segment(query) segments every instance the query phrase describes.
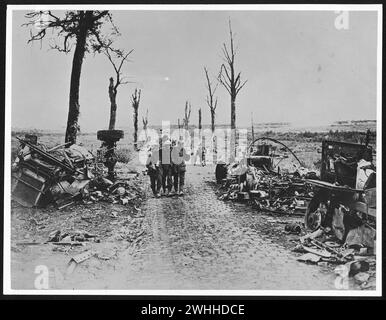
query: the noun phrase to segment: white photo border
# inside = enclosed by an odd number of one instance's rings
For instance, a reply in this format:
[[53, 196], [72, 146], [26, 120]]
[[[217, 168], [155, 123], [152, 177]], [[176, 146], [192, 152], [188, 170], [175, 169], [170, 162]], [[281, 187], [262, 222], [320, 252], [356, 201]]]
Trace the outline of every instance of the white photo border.
[[[288, 5], [284, 4], [264, 5], [165, 5], [98, 5], [7, 5], [6, 26], [6, 85], [5, 108], [4, 157], [4, 214], [3, 263], [3, 294], [9, 295], [123, 295], [136, 296], [140, 295], [149, 296], [161, 295], [174, 296], [290, 296], [375, 297], [382, 296], [382, 155], [382, 42], [383, 28], [382, 5], [378, 4], [354, 5], [332, 4], [320, 4], [316, 5], [306, 4], [300, 4]], [[376, 249], [376, 290], [371, 291], [345, 290], [16, 290], [11, 288], [11, 210], [10, 206], [11, 193], [11, 110], [12, 102], [11, 98], [12, 88], [12, 16], [14, 11], [25, 10], [49, 10], [115, 10], [146, 11], [150, 10], [167, 11], [195, 11], [199, 10], [210, 11], [238, 11], [242, 10], [261, 11], [370, 11], [377, 12], [377, 122], [377, 135], [376, 139], [377, 153], [376, 163], [377, 167], [377, 223], [378, 227], [376, 231], [377, 244]]]

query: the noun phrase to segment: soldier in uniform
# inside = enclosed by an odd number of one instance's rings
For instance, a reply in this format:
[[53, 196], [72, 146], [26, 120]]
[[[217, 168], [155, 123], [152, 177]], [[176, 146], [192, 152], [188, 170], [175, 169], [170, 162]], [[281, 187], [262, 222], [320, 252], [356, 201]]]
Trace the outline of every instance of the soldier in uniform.
[[146, 164], [146, 166], [148, 170], [148, 174], [150, 178], [151, 184], [151, 188], [153, 193], [155, 197], [160, 197], [160, 193], [162, 184], [162, 167], [160, 164], [160, 150], [158, 145], [154, 145], [154, 146], [150, 148], [148, 158]]
[[186, 163], [185, 161], [189, 161], [191, 155], [187, 154], [182, 141], [178, 141], [177, 145], [173, 146], [171, 157], [172, 155], [174, 181], [173, 182], [175, 194], [176, 193], [181, 196], [185, 193], [183, 190], [185, 181]]
[[172, 188], [172, 172], [171, 149], [171, 143], [169, 138], [165, 135], [164, 135], [161, 141], [160, 152], [160, 160], [162, 171], [162, 183], [163, 193], [165, 196], [169, 196], [169, 194]]

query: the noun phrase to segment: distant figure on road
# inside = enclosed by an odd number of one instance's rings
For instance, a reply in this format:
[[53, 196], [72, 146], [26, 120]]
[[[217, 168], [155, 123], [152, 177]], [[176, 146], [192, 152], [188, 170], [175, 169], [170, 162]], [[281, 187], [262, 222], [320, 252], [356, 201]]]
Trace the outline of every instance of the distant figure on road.
[[206, 153], [205, 147], [204, 147], [200, 144], [197, 149], [196, 152], [194, 160], [194, 167], [196, 164], [198, 159], [198, 163], [203, 166], [205, 166], [205, 151]]
[[201, 161], [201, 165], [204, 166], [206, 165], [206, 150], [205, 146], [202, 146]]

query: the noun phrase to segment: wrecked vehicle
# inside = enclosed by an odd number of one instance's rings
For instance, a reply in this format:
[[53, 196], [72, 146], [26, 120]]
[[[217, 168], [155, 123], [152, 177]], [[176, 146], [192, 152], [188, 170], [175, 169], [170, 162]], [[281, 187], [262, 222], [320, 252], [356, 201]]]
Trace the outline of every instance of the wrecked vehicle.
[[306, 183], [314, 189], [314, 195], [307, 208], [304, 220], [307, 234], [299, 238], [300, 242], [292, 251], [304, 254], [297, 260], [307, 263], [316, 263], [322, 266], [328, 267], [337, 265], [334, 270], [338, 279], [351, 279], [363, 289], [375, 287], [376, 257], [376, 169], [373, 163], [373, 149], [367, 144], [358, 144], [324, 140], [322, 144], [322, 151], [321, 180], [306, 179]]
[[336, 237], [341, 241], [345, 241], [349, 231], [354, 228], [359, 227], [365, 223], [371, 225], [375, 224], [376, 210], [376, 169], [372, 162], [373, 160], [373, 149], [367, 144], [358, 144], [325, 140], [322, 143], [322, 160], [320, 176], [320, 180], [308, 179], [305, 182], [314, 188], [314, 196], [308, 205], [304, 221], [306, 226], [309, 230], [313, 231], [321, 227], [331, 227], [334, 232]]
[[[248, 165], [258, 168], [274, 171], [279, 170], [276, 172], [280, 173], [280, 167], [279, 165], [282, 160], [289, 158], [289, 153], [299, 164], [302, 168], [304, 165], [298, 158], [294, 152], [283, 143], [275, 139], [267, 137], [263, 137], [253, 140], [248, 149], [247, 161]], [[279, 145], [280, 148], [275, 147], [271, 144], [267, 144], [267, 142], [272, 142], [275, 144]]]
[[[310, 171], [305, 168], [302, 163], [292, 151], [280, 141], [266, 137], [262, 137], [254, 140], [249, 146], [247, 156], [239, 162], [232, 163], [227, 165], [223, 163], [217, 164], [216, 169], [216, 179], [218, 183], [222, 183], [222, 188], [228, 191], [220, 195], [220, 199], [225, 200], [245, 200], [250, 202], [260, 211], [266, 211], [290, 214], [304, 213], [306, 209], [306, 203], [312, 196], [310, 188], [305, 183], [305, 178], [316, 178], [316, 173]], [[280, 165], [284, 159], [289, 159], [291, 155], [298, 162], [299, 166], [294, 172], [289, 172], [288, 168], [282, 171]], [[275, 145], [271, 145], [272, 141]]]
[[[289, 158], [289, 153], [299, 163], [300, 167], [304, 167], [303, 163], [302, 163], [291, 149], [281, 142], [275, 139], [267, 137], [260, 137], [251, 142], [247, 150], [247, 154], [246, 159], [243, 159], [245, 166], [253, 167], [268, 172], [280, 174], [280, 167], [279, 165], [282, 160]], [[218, 162], [216, 166], [216, 180], [218, 184], [224, 182], [229, 174], [234, 175], [240, 175], [240, 173], [231, 169], [239, 166], [238, 162], [227, 164], [224, 162]], [[280, 146], [279, 148], [266, 142], [272, 142]]]
[[[372, 162], [373, 158], [373, 149], [367, 144], [360, 144], [330, 141], [326, 140], [322, 142], [322, 160], [320, 178], [316, 173], [305, 168], [302, 163], [290, 149], [279, 141], [265, 137], [254, 140], [249, 147], [247, 157], [238, 162], [229, 164], [221, 163], [216, 166], [216, 179], [227, 192], [220, 195], [222, 200], [244, 200], [251, 201], [259, 210], [282, 213], [305, 213], [305, 227], [312, 232], [322, 226], [328, 226], [334, 229], [339, 239], [343, 241], [347, 235], [348, 230], [360, 225], [363, 221], [372, 223], [375, 217], [376, 201], [376, 170]], [[287, 159], [291, 154], [299, 165], [295, 171], [291, 172], [281, 169], [279, 165], [283, 159]], [[280, 145], [280, 150], [264, 142], [269, 141]], [[344, 227], [345, 222], [348, 226]]]
[[[116, 180], [114, 168], [116, 162], [113, 150], [104, 151], [104, 144], [95, 158], [90, 151], [81, 146], [64, 144], [48, 150], [45, 145], [38, 143], [36, 135], [26, 135], [24, 139], [16, 137], [20, 142], [18, 153], [12, 167], [12, 199], [21, 205], [27, 207], [43, 207], [51, 203], [56, 205], [59, 210], [66, 207], [81, 199], [86, 204], [98, 201], [126, 204], [140, 198], [142, 191], [131, 181], [124, 181], [130, 179]], [[114, 176], [113, 180], [106, 178], [106, 168], [108, 177]], [[115, 161], [109, 161], [112, 157]]]
[[12, 199], [24, 206], [31, 207], [40, 206], [57, 199], [59, 194], [65, 194], [68, 196], [60, 198], [71, 198], [78, 194], [85, 187], [92, 177], [89, 167], [93, 162], [94, 158], [85, 148], [77, 145], [72, 145], [66, 148], [67, 144], [60, 145], [48, 150], [44, 145], [37, 143], [37, 137], [33, 135], [26, 135], [25, 139], [17, 138], [20, 142], [20, 145], [17, 157], [12, 167], [12, 176], [13, 180], [12, 195]]
[[[243, 201], [255, 207], [258, 211], [290, 216], [299, 216], [299, 220], [289, 219], [282, 230], [294, 240], [294, 236], [298, 236], [297, 243], [292, 251], [299, 255], [296, 260], [306, 263], [315, 264], [335, 272], [338, 277], [359, 285], [361, 289], [371, 288], [375, 287], [376, 249], [376, 231], [375, 227], [376, 205], [376, 169], [373, 163], [373, 150], [368, 143], [360, 144], [323, 140], [322, 145], [322, 154], [320, 175], [301, 166], [292, 171], [281, 162], [292, 153], [283, 146], [278, 150], [288, 154], [278, 155], [276, 150], [267, 144], [252, 146], [248, 156], [237, 163], [221, 164], [216, 167], [216, 180], [221, 183], [219, 190], [219, 198], [224, 200]], [[295, 159], [301, 165], [300, 159]]]

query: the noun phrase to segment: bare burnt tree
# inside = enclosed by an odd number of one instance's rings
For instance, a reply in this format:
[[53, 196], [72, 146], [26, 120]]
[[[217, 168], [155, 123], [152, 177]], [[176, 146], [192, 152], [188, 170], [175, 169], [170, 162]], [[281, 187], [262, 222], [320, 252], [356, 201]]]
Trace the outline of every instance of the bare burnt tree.
[[198, 113], [198, 128], [200, 131], [201, 133], [202, 125], [202, 115], [201, 108], [199, 108]]
[[134, 127], [134, 147], [137, 151], [138, 149], [138, 145], [137, 147], [138, 139], [138, 111], [140, 102], [141, 94], [141, 90], [139, 90], [136, 88], [131, 98], [132, 106], [134, 111], [133, 115]]
[[228, 92], [230, 96], [231, 100], [231, 127], [232, 131], [231, 142], [231, 149], [233, 152], [234, 156], [236, 151], [235, 145], [236, 139], [236, 135], [235, 131], [236, 127], [236, 98], [241, 89], [243, 88], [247, 81], [241, 82], [241, 72], [236, 73], [235, 68], [235, 61], [236, 51], [234, 47], [233, 35], [230, 18], [229, 21], [230, 45], [229, 48], [224, 42], [222, 48], [224, 63], [221, 65], [220, 70], [218, 77], [219, 82], [223, 85]]
[[186, 101], [185, 106], [185, 110], [183, 122], [184, 129], [187, 130], [189, 129], [189, 124], [191, 112], [191, 106], [190, 102]]
[[255, 138], [254, 131], [254, 127], [253, 116], [253, 112], [251, 112], [251, 128], [252, 142], [254, 141], [254, 136]]
[[202, 143], [203, 142], [202, 139], [203, 141], [202, 132], [202, 112], [200, 107], [198, 110], [198, 130], [199, 140], [200, 142], [198, 143]]
[[[100, 52], [100, 44], [106, 40], [119, 33], [113, 22], [111, 14], [107, 11], [79, 11], [67, 11], [60, 17], [54, 14], [50, 11], [35, 11], [27, 13], [25, 16], [29, 21], [23, 26], [31, 26], [29, 43], [35, 41], [42, 41], [43, 39], [52, 35], [53, 42], [49, 47], [68, 54], [75, 45], [75, 48], [72, 63], [69, 100], [69, 107], [65, 139], [65, 142], [76, 143], [76, 139], [79, 128], [78, 120], [80, 111], [79, 98], [80, 79], [83, 61], [86, 52]], [[108, 22], [112, 28], [107, 34], [102, 34], [102, 29]], [[45, 21], [35, 33], [31, 30], [36, 30], [33, 27], [37, 21]], [[55, 38], [60, 39], [61, 43], [60, 45], [56, 42]]]
[[208, 92], [206, 99], [207, 105], [209, 106], [211, 115], [211, 126], [212, 134], [215, 130], [215, 114], [217, 106], [217, 97], [213, 97], [217, 89], [218, 85], [218, 82], [214, 87], [210, 79], [208, 73], [208, 71], [206, 67], [204, 67], [205, 74], [207, 82], [206, 85]]
[[145, 131], [146, 141], [147, 139], [148, 120], [148, 110], [147, 108], [145, 117], [142, 117], [143, 129]]
[[103, 44], [102, 51], [106, 56], [113, 67], [115, 72], [115, 79], [112, 77], [109, 78], [109, 88], [108, 88], [110, 103], [110, 113], [109, 130], [115, 130], [116, 117], [117, 105], [116, 99], [119, 86], [128, 83], [122, 75], [121, 70], [124, 63], [128, 61], [128, 57], [133, 51], [133, 49], [126, 53], [124, 51], [117, 49], [113, 49], [111, 46], [112, 42], [107, 43]]
[[177, 122], [179, 135], [179, 139], [181, 139], [181, 130], [182, 126], [180, 120], [180, 118], [178, 118]]

